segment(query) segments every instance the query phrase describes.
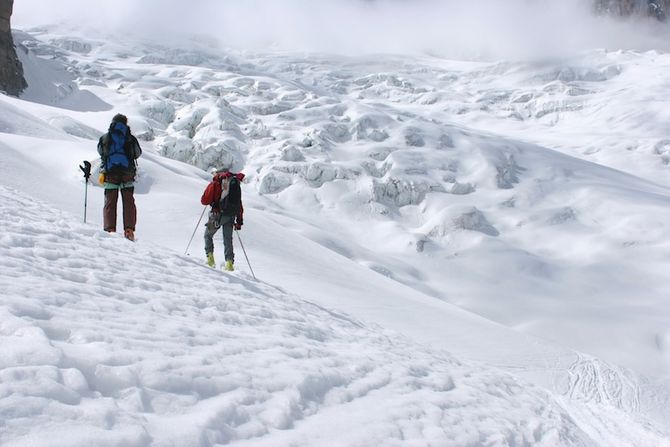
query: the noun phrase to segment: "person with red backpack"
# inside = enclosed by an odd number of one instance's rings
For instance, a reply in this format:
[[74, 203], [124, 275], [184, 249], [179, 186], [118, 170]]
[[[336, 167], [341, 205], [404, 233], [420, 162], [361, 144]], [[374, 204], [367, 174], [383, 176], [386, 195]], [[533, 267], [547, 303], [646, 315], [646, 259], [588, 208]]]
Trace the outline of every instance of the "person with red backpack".
[[101, 157], [101, 164], [99, 181], [105, 190], [105, 201], [103, 211], [103, 227], [106, 232], [116, 232], [117, 214], [117, 205], [119, 192], [122, 198], [123, 212], [124, 236], [133, 242], [135, 238], [134, 234], [137, 217], [137, 212], [134, 197], [134, 182], [136, 175], [136, 159], [141, 156], [142, 150], [135, 136], [132, 136], [126, 115], [118, 114], [113, 117], [107, 133], [100, 137], [97, 148], [98, 152]]
[[207, 186], [201, 198], [201, 205], [211, 206], [204, 236], [205, 242], [205, 250], [207, 258], [207, 264], [214, 269], [216, 265], [213, 253], [214, 249], [213, 238], [218, 229], [222, 228], [224, 246], [225, 270], [234, 271], [233, 230], [240, 231], [243, 224], [243, 209], [240, 185], [246, 175], [242, 173], [234, 174], [224, 168], [215, 172], [212, 180]]

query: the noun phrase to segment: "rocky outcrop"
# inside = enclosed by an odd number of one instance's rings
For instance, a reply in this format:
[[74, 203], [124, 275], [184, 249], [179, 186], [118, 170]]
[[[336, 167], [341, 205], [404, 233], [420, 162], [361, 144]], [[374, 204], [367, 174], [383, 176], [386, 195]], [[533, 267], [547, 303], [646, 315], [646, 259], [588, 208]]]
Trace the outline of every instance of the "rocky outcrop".
[[619, 16], [646, 15], [650, 16], [662, 21], [666, 20], [668, 11], [670, 8], [670, 0], [595, 0], [595, 7], [597, 12]]
[[23, 68], [17, 56], [11, 32], [10, 20], [13, 8], [13, 0], [0, 0], [0, 90], [12, 95], [16, 96], [24, 90], [27, 85], [23, 75]]
[[5, 33], [10, 31], [10, 19], [13, 7], [13, 0], [2, 0], [0, 3], [0, 32]]

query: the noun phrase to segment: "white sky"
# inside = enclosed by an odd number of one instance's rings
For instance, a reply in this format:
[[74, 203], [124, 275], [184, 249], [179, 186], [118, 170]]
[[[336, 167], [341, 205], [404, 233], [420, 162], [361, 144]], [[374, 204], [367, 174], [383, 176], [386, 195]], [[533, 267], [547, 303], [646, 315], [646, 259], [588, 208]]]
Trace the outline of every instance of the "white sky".
[[515, 56], [551, 56], [596, 47], [661, 48], [667, 46], [667, 27], [651, 22], [643, 27], [590, 17], [587, 0], [539, 1], [533, 5], [525, 0], [483, 0], [478, 2], [435, 0], [396, 1], [322, 0], [269, 0], [191, 1], [186, 9], [175, 0], [120, 1], [96, 4], [83, 0], [64, 0], [52, 5], [39, 0], [22, 0], [15, 3], [13, 25], [18, 28], [58, 21], [68, 21], [78, 24], [89, 23], [92, 29], [101, 29], [101, 23], [108, 23], [111, 27], [124, 26], [156, 36], [195, 32], [216, 35], [227, 45], [258, 49], [270, 47], [282, 49], [345, 53], [360, 52], [426, 52], [454, 57], [478, 57], [493, 58]]

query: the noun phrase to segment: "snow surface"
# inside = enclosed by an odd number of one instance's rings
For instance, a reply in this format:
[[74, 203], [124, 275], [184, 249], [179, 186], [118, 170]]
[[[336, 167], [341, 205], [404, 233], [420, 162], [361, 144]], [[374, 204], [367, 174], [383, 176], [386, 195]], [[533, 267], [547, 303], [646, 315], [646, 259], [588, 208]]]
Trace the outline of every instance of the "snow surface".
[[589, 439], [550, 393], [521, 383], [510, 375], [485, 366], [462, 363], [443, 351], [436, 351], [389, 332], [291, 296], [271, 285], [249, 280], [249, 275], [226, 275], [150, 243], [132, 243], [76, 221], [75, 217], [2, 187], [2, 316], [1, 405], [3, 446], [51, 445], [53, 439], [63, 440], [57, 445], [211, 445], [235, 442], [240, 445], [362, 445], [432, 443], [457, 446], [486, 444], [589, 445]]
[[[593, 50], [545, 62], [462, 61], [423, 55], [345, 55], [233, 50], [201, 38], [168, 42], [130, 35], [112, 40], [60, 27], [14, 33], [30, 86], [21, 99], [0, 96], [0, 291], [0, 445], [139, 446], [245, 445], [662, 446], [670, 445], [670, 226], [667, 53]], [[125, 112], [144, 149], [136, 188], [139, 216], [136, 244], [100, 231], [102, 188], [85, 184], [77, 165], [88, 159], [97, 167], [95, 143], [115, 112]], [[245, 172], [245, 225], [240, 235], [258, 280], [253, 280], [237, 239], [235, 274], [205, 268], [199, 200], [212, 168], [224, 165]], [[81, 223], [86, 190], [88, 224]]]

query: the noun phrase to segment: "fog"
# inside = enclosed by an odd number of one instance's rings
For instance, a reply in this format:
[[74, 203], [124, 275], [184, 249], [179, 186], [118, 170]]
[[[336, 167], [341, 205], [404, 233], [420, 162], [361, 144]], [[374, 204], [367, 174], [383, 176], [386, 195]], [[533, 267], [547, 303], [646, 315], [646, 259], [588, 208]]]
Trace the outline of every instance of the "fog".
[[670, 50], [670, 26], [649, 19], [621, 20], [593, 16], [589, 0], [480, 0], [475, 2], [467, 0], [193, 0], [185, 2], [174, 0], [119, 0], [103, 3], [80, 0], [61, 0], [47, 3], [42, 0], [15, 0], [13, 27], [22, 29], [53, 24], [67, 24], [88, 34], [135, 33], [155, 38], [177, 38], [195, 34], [214, 36], [224, 46], [254, 50], [322, 52], [344, 54], [397, 53], [421, 53], [458, 58], [483, 59], [547, 57], [573, 54], [586, 49], [599, 48], [609, 49]]

